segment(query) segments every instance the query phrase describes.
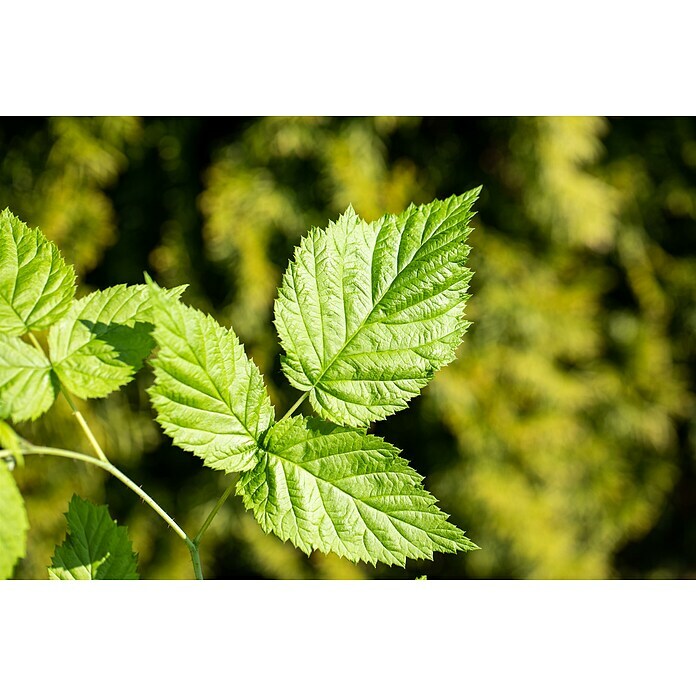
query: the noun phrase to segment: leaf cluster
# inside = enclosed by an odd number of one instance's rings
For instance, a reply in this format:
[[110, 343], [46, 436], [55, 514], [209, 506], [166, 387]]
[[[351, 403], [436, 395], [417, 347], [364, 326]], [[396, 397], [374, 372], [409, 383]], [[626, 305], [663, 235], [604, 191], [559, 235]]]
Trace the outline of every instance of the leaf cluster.
[[[153, 349], [154, 384], [149, 391], [158, 422], [175, 444], [201, 458], [206, 466], [230, 473], [241, 472], [236, 490], [263, 528], [305, 551], [333, 552], [350, 560], [404, 565], [407, 558], [432, 558], [433, 551], [454, 552], [477, 548], [448, 518], [397, 449], [366, 430], [369, 425], [406, 407], [440, 368], [452, 361], [468, 323], [463, 317], [469, 280], [467, 235], [479, 189], [367, 223], [350, 209], [324, 230], [313, 229], [302, 241], [284, 277], [275, 307], [275, 322], [284, 351], [282, 370], [303, 396], [278, 422], [259, 370], [247, 356], [234, 331], [179, 300], [183, 289], [163, 290], [147, 276], [144, 285], [119, 285], [75, 299], [75, 274], [52, 243], [6, 210], [0, 216], [0, 419], [34, 420], [51, 407], [59, 391], [86, 399], [104, 397], [131, 381]], [[111, 521], [106, 510], [74, 498], [68, 511], [69, 538], [56, 552], [50, 577], [135, 577], [135, 569], [125, 533]], [[320, 419], [291, 415], [306, 397]], [[45, 353], [35, 334], [47, 330]]]

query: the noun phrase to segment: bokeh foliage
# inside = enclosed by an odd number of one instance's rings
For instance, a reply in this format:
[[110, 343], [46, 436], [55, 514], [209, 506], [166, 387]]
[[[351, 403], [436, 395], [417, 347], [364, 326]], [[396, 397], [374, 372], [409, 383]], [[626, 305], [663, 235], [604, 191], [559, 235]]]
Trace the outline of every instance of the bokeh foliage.
[[[309, 558], [262, 531], [237, 498], [227, 502], [200, 549], [208, 577], [329, 578], [345, 577], [524, 578], [693, 577], [696, 573], [694, 377], [696, 313], [696, 121], [689, 119], [514, 118], [320, 118], [238, 119], [158, 118], [0, 119], [0, 203], [57, 242], [87, 288], [140, 281], [146, 269], [163, 285], [190, 284], [186, 299], [234, 328], [261, 370], [280, 416], [297, 397], [280, 372], [278, 339], [271, 321], [276, 289], [293, 248], [305, 231], [335, 218], [350, 204], [366, 219], [484, 185], [471, 242], [472, 294], [467, 315], [473, 322], [455, 363], [445, 368], [412, 406], [372, 429], [400, 446], [453, 519], [483, 550], [396, 569], [374, 568], [315, 553]], [[109, 506], [113, 517], [130, 529], [143, 578], [191, 577], [187, 550], [154, 515], [118, 483], [80, 465], [48, 460], [31, 461], [14, 473], [26, 498], [31, 526], [28, 557], [19, 564], [16, 577], [44, 577], [54, 544], [64, 536], [64, 512], [73, 492]], [[106, 452], [187, 528], [195, 531], [226, 484], [223, 475], [203, 469], [194, 458], [174, 448], [154, 425], [144, 389], [153, 380], [147, 370], [121, 393], [83, 406]], [[43, 421], [20, 428], [35, 443], [87, 448], [61, 398]]]

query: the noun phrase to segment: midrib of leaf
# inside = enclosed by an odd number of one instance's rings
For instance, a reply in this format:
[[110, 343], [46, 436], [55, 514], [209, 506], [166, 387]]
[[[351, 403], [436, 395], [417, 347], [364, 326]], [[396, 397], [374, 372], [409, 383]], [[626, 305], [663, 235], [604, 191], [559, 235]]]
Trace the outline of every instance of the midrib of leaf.
[[[433, 213], [432, 207], [428, 212], [426, 219], [423, 225], [423, 229], [421, 233], [419, 245], [411, 257], [404, 265], [397, 275], [401, 273], [413, 260], [422, 246], [423, 246], [423, 235], [429, 221]], [[397, 252], [397, 265], [398, 265], [405, 236], [402, 232], [399, 242], [399, 246]], [[436, 234], [442, 223], [432, 231], [431, 237]], [[373, 262], [374, 260], [374, 249], [373, 251]]]
[[[249, 406], [249, 396], [250, 396], [253, 379], [253, 371], [249, 370], [247, 386], [248, 387], [246, 391], [245, 398], [244, 415], [246, 416], [248, 412]], [[243, 452], [249, 451], [252, 449], [258, 449], [258, 442], [262, 440], [264, 433], [261, 433], [257, 440], [257, 436], [252, 436], [250, 432], [247, 428], [243, 426], [248, 435], [254, 440], [254, 443], [246, 450]], [[272, 425], [272, 422], [269, 426], [269, 429]]]
[[[392, 348], [377, 350], [365, 351], [350, 354], [351, 358], [381, 354], [404, 352], [404, 350], [414, 350], [410, 347], [408, 348]], [[369, 378], [361, 377], [360, 382], [395, 382], [415, 380], [420, 379], [421, 375], [410, 377], [406, 376], [395, 378], [384, 377], [374, 378]], [[440, 342], [445, 338], [459, 334], [459, 329], [443, 336], [424, 343], [418, 344], [417, 348], [422, 348], [429, 345]], [[347, 378], [337, 378], [335, 379], [328, 379], [324, 380], [323, 384], [350, 382], [354, 380]], [[341, 398], [347, 400], [346, 395], [341, 395]], [[411, 322], [402, 322], [405, 323], [418, 323], [415, 321]], [[442, 314], [432, 316], [433, 319]]]
[[[416, 549], [416, 553], [422, 553], [410, 540], [393, 522], [390, 514], [360, 499], [356, 498], [336, 484], [308, 471], [296, 463], [279, 456], [278, 458], [293, 465], [302, 472], [303, 478], [311, 480], [316, 489], [323, 506], [327, 510], [322, 489], [318, 482], [320, 481], [338, 491], [352, 502], [365, 527], [376, 541], [387, 553], [394, 563], [400, 563], [398, 558], [384, 543], [377, 535], [361, 510], [360, 505], [362, 504], [386, 517], [397, 534], [404, 539], [411, 548]], [[331, 515], [326, 513], [327, 517], [331, 523], [336, 535], [344, 550], [348, 554], [348, 549], [339, 532]], [[283, 474], [286, 488], [289, 496], [289, 489], [286, 475], [283, 467]], [[297, 518], [293, 505], [291, 508], [297, 524]]]
[[[321, 334], [322, 348], [322, 359], [326, 359], [326, 345], [324, 323], [323, 302], [318, 303], [320, 325], [322, 328]], [[320, 296], [316, 254], [312, 254], [312, 258], [314, 269], [314, 274], [313, 274], [317, 295]]]
[[[16, 298], [18, 281], [21, 272], [25, 267], [31, 264], [38, 255], [40, 250], [40, 244], [37, 245], [32, 256], [26, 258], [23, 264], [20, 263], [19, 254], [19, 243], [15, 240], [15, 244], [11, 245], [17, 268], [13, 283], [12, 298]], [[38, 300], [31, 309], [26, 318], [24, 318], [18, 313], [13, 304], [7, 297], [3, 296], [3, 299], [24, 327], [26, 331], [29, 331], [29, 321], [31, 317], [35, 312], [40, 303]], [[44, 293], [49, 281], [56, 271], [53, 267], [53, 253], [50, 253], [50, 258], [51, 270], [46, 276], [43, 282], [43, 287], [39, 296], [40, 300], [55, 294], [60, 288], [55, 289], [54, 291], [45, 295]], [[49, 252], [51, 251], [49, 246]]]
[[[19, 258], [19, 245], [14, 239], [14, 235], [10, 234], [15, 242], [12, 246], [12, 249], [16, 263], [17, 269], [13, 283], [12, 298], [16, 297], [18, 279], [22, 268]], [[10, 306], [12, 310], [21, 322], [26, 326], [25, 320], [18, 314], [13, 305], [7, 298], [3, 298]], [[35, 258], [38, 253], [38, 244], [34, 254], [31, 260]], [[27, 261], [24, 265], [28, 265], [31, 261]]]
[[[406, 350], [414, 350], [410, 347], [408, 348], [386, 348], [378, 350], [363, 351], [349, 354], [351, 358], [402, 352]], [[422, 348], [429, 345], [440, 342], [445, 338], [455, 335], [459, 331], [454, 331], [441, 337], [422, 343], [418, 344], [417, 348]], [[420, 375], [413, 377], [401, 377], [394, 380], [387, 378], [376, 378], [374, 379], [361, 377], [359, 381], [397, 381], [409, 379], [419, 379]], [[339, 379], [328, 379], [323, 382], [325, 383], [348, 381], [353, 381], [349, 378], [343, 378]], [[416, 321], [407, 323], [418, 323]]]
[[[27, 331], [29, 330], [26, 322], [17, 311], [12, 303], [8, 298], [3, 295], [2, 298], [7, 305], [22, 324]], [[15, 280], [15, 290], [13, 290], [13, 298], [16, 291], [16, 278]]]
[[[227, 406], [230, 412], [238, 422], [250, 438], [255, 441], [257, 440], [256, 436], [251, 433], [247, 427], [234, 410], [229, 400], [224, 398], [214, 381], [210, 378], [207, 368], [204, 367], [195, 351], [189, 349], [189, 353], [192, 354], [198, 366], [202, 371], [208, 382], [221, 402]], [[211, 395], [192, 385], [186, 384], [187, 387], [204, 395], [210, 397]], [[212, 411], [201, 409], [187, 404], [187, 408], [193, 408], [208, 414]], [[216, 339], [215, 352], [220, 353], [219, 344]], [[165, 309], [169, 315], [169, 319], [175, 321], [175, 318]], [[245, 403], [245, 410], [248, 403], [248, 391]], [[242, 451], [246, 453], [250, 449], [255, 449], [255, 447], [251, 447]], [[236, 374], [236, 367], [232, 361], [232, 365], [235, 371], [233, 378]], [[170, 377], [174, 377], [170, 372], [164, 370]], [[163, 369], [161, 363], [158, 368]], [[251, 382], [252, 376], [249, 377]]]
[[89, 560], [88, 568], [91, 580], [96, 579], [98, 569], [103, 563], [95, 567], [93, 559], [105, 562], [109, 555], [108, 551], [102, 559], [96, 559], [98, 549], [100, 543], [108, 530], [101, 526], [97, 527], [97, 533], [101, 533], [101, 537], [92, 540], [92, 544], [86, 530], [97, 525], [97, 519], [92, 520], [94, 524], [90, 525], [90, 515], [94, 515], [91, 509], [85, 511], [86, 517], [81, 520], [84, 533], [82, 540], [86, 555]]
[[[304, 478], [308, 478], [314, 482], [321, 481], [339, 492], [355, 504], [357, 510], [366, 526], [370, 532], [380, 544], [384, 547], [384, 543], [376, 536], [358, 508], [359, 503], [375, 511], [388, 518], [391, 524], [400, 536], [404, 538], [409, 545], [420, 552], [416, 546], [412, 542], [391, 520], [392, 513], [383, 510], [371, 504], [360, 498], [355, 497], [343, 489], [334, 482], [323, 478], [320, 475], [312, 473], [296, 462], [286, 458], [274, 451], [265, 450], [266, 454], [277, 458], [292, 465], [297, 469], [302, 472]], [[430, 530], [424, 530], [394, 514], [395, 519], [408, 526], [428, 535], [432, 534]], [[285, 483], [285, 487], [289, 497], [290, 495], [288, 483], [284, 468], [283, 469], [283, 476]], [[390, 494], [384, 497], [413, 497], [408, 494]], [[354, 450], [341, 451], [341, 455], [364, 451], [359, 448]], [[328, 458], [325, 456], [321, 456], [305, 460], [306, 462], [317, 461]], [[425, 511], [418, 511], [419, 514], [429, 515], [439, 517], [439, 515]], [[324, 501], [319, 486], [315, 483], [318, 492], [324, 504]], [[354, 478], [363, 477], [370, 474], [353, 475]], [[297, 519], [294, 509], [294, 505], [290, 505], [294, 516], [297, 521]], [[407, 512], [412, 511], [407, 508], [395, 512]], [[346, 549], [345, 545], [337, 531], [337, 536]], [[350, 476], [339, 479], [339, 481], [351, 478]], [[385, 473], [387, 472], [370, 472], [373, 474]], [[435, 535], [448, 540], [452, 541], [441, 535]], [[333, 525], [333, 519], [327, 514]]]
[[[42, 290], [39, 296], [40, 299], [34, 305], [24, 321], [25, 328], [28, 328], [29, 320], [35, 312], [40, 303], [40, 300], [50, 297], [56, 293], [60, 288], [45, 294], [45, 291], [49, 281], [54, 274], [53, 263], [53, 255], [51, 252], [51, 269], [44, 279]], [[17, 278], [15, 280], [15, 289], [16, 287]], [[19, 276], [18, 272], [17, 277]]]
[[[322, 382], [323, 378], [333, 365], [343, 354], [350, 344], [365, 327], [372, 323], [370, 320], [384, 298], [389, 292], [402, 274], [407, 270], [417, 257], [420, 250], [423, 246], [423, 237], [421, 234], [421, 243], [412, 256], [396, 274], [384, 291], [381, 294], [379, 298], [375, 301], [373, 295], [373, 307], [350, 337], [345, 339], [343, 345], [322, 371], [311, 386], [308, 392], [315, 390], [318, 385]], [[439, 232], [441, 234], [448, 231], [454, 224], [442, 230], [440, 229], [446, 220], [437, 227], [431, 233], [427, 241], [435, 236]], [[371, 272], [371, 278], [375, 267], [374, 256], [379, 237], [379, 233], [375, 239], [375, 243], [372, 251]], [[300, 313], [308, 335], [314, 348], [314, 343], [311, 339], [311, 333], [307, 328], [303, 313], [301, 309], [301, 303], [298, 303], [300, 308]], [[432, 215], [432, 211], [430, 211], [423, 227], [425, 231], [428, 221]], [[344, 316], [345, 314], [345, 291], [343, 294]], [[312, 254], [314, 261], [316, 270], [316, 254]], [[402, 231], [400, 245], [403, 241], [404, 235]], [[342, 400], [347, 400], [345, 395], [341, 395]], [[323, 339], [323, 321], [322, 323], [322, 341]], [[391, 380], [378, 380], [373, 381], [393, 381]], [[436, 253], [440, 249], [436, 249], [432, 253]], [[319, 307], [321, 313], [321, 302], [319, 302]], [[361, 377], [361, 381], [369, 381]], [[352, 402], [361, 405], [361, 402]], [[343, 322], [346, 327], [348, 322]], [[458, 277], [457, 282], [462, 281]], [[315, 272], [315, 283], [316, 281], [316, 271]], [[409, 308], [414, 305], [408, 305]], [[319, 295], [318, 286], [317, 291]], [[428, 345], [427, 343], [422, 345]]]
[[[298, 305], [299, 313], [303, 323], [304, 327], [313, 349], [320, 363], [324, 360], [325, 356], [323, 352], [320, 354], [316, 346], [312, 337], [312, 332], [307, 324], [301, 302]], [[293, 284], [296, 289], [297, 286], [297, 281], [295, 275], [295, 270], [293, 267]], [[324, 327], [322, 321], [322, 337], [323, 335]]]
[[[243, 429], [252, 439], [256, 439], [241, 421], [233, 410], [228, 401], [224, 399], [215, 385], [211, 380], [207, 380], [220, 400], [229, 410], [229, 411], [239, 423]], [[193, 404], [186, 404], [186, 408], [205, 414], [225, 415], [225, 414], [205, 408], [202, 408]], [[214, 396], [189, 383], [182, 383], [186, 388], [210, 398]], [[176, 377], [159, 363], [158, 368], [172, 378], [176, 380]], [[206, 432], [212, 435], [225, 435], [230, 433], [206, 429]], [[254, 445], [247, 449], [255, 449]], [[203, 368], [202, 364], [198, 363], [202, 370]]]
[[[242, 420], [234, 410], [230, 400], [224, 398], [215, 382], [208, 377], [208, 380], [219, 398], [228, 408], [230, 412], [240, 424], [242, 428], [252, 440], [256, 441], [256, 436], [252, 434]], [[208, 370], [203, 366], [195, 352], [192, 352], [198, 365], [207, 377], [208, 375]], [[248, 393], [245, 402], [245, 409], [248, 402]], [[216, 352], [219, 352], [219, 345], [216, 345]], [[235, 366], [233, 380], [237, 371]], [[204, 393], [198, 389], [197, 389], [200, 393]]]

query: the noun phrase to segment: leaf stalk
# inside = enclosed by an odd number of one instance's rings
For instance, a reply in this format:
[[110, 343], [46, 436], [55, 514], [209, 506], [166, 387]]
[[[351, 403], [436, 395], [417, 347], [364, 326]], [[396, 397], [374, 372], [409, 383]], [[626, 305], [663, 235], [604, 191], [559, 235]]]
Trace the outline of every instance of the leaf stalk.
[[198, 546], [203, 535], [210, 525], [222, 506], [234, 489], [237, 481], [233, 481], [227, 488], [219, 499], [214, 507], [209, 514], [193, 541], [196, 546]]
[[[97, 458], [75, 451], [52, 447], [36, 446], [23, 440], [21, 448], [24, 455], [48, 455], [88, 463], [108, 472], [124, 484], [137, 495], [162, 518], [175, 533], [186, 543], [191, 555], [194, 572], [196, 579], [203, 579], [198, 543], [191, 539], [184, 531], [163, 509], [154, 499], [120, 470], [105, 458]], [[0, 458], [12, 454], [8, 450], [0, 450]]]
[[297, 400], [283, 416], [278, 422], [282, 422], [291, 416], [309, 395], [309, 391], [305, 391]]

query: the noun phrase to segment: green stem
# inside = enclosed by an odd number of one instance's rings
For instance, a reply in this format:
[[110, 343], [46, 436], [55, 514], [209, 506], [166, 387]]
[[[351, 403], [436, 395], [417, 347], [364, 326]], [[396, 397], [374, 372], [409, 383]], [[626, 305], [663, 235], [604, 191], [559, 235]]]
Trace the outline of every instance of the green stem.
[[[51, 447], [35, 446], [23, 440], [22, 449], [24, 455], [49, 455], [89, 463], [108, 472], [120, 481], [135, 493], [161, 517], [186, 544], [190, 552], [196, 579], [203, 579], [198, 548], [198, 544], [191, 540], [183, 530], [161, 507], [156, 501], [115, 466], [105, 459], [100, 459], [78, 452]], [[0, 458], [12, 453], [8, 450], [0, 450]]]
[[69, 393], [61, 383], [60, 385], [60, 389], [71, 409], [73, 414], [97, 455], [100, 460], [107, 463], [109, 461], [100, 446], [86, 421], [81, 413], [75, 405]]
[[189, 548], [190, 553], [195, 577], [198, 580], [203, 580], [204, 578], [202, 570], [198, 546], [198, 544], [191, 540], [187, 538], [187, 544]]
[[[160, 516], [185, 542], [190, 552], [195, 577], [199, 580], [203, 579], [199, 550], [200, 532], [196, 540], [192, 540], [153, 499], [109, 461], [83, 416], [74, 403], [68, 390], [59, 382], [60, 390], [70, 407], [73, 414], [98, 457], [96, 458], [73, 451], [56, 448], [35, 446], [25, 441], [23, 443], [24, 454], [44, 454], [82, 461], [93, 464], [111, 474], [134, 492]], [[30, 332], [29, 337], [36, 349], [46, 355], [43, 349], [34, 334]], [[210, 522], [206, 520], [206, 527]]]
[[233, 481], [224, 492], [206, 519], [193, 541], [196, 545], [200, 544], [201, 538], [210, 525], [222, 506], [234, 489], [237, 481]]
[[68, 459], [81, 461], [92, 464], [108, 472], [123, 483], [134, 492], [158, 514], [184, 541], [188, 540], [188, 536], [170, 516], [141, 488], [111, 463], [79, 452], [50, 447], [37, 446], [30, 444], [25, 441], [22, 448], [25, 455], [50, 455]]
[[42, 347], [33, 333], [29, 332], [29, 334], [28, 335], [31, 341], [35, 348], [43, 354], [45, 355], [45, 353]]
[[279, 423], [290, 417], [297, 409], [307, 397], [309, 395], [309, 391], [303, 393], [291, 407], [278, 422]]
[[[92, 447], [101, 461], [108, 462], [108, 459], [104, 453], [86, 421], [81, 413], [77, 408], [74, 403], [69, 392], [65, 388], [59, 381], [59, 386], [60, 390], [70, 407], [74, 416], [88, 439]], [[34, 334], [29, 332], [28, 336], [35, 347], [50, 361], [50, 359]]]
[[[76, 452], [57, 448], [34, 446], [27, 442], [24, 443], [24, 453], [29, 455], [34, 454], [39, 455], [46, 454], [90, 463], [110, 473], [123, 483], [134, 492], [158, 514], [185, 542], [189, 550], [196, 579], [203, 579], [199, 548], [202, 537], [234, 489], [236, 481], [229, 485], [218, 500], [195, 537], [191, 539], [155, 501], [108, 460], [83, 416], [73, 401], [69, 392], [60, 383], [60, 390], [70, 407], [73, 414], [98, 457], [96, 458]], [[304, 392], [278, 422], [282, 422], [293, 414], [308, 396], [310, 392]], [[29, 337], [35, 347], [43, 353], [43, 349], [34, 335], [30, 333]], [[0, 457], [10, 453], [4, 450], [0, 450]]]
[[[235, 480], [227, 488], [217, 502], [209, 514], [195, 538], [192, 542], [197, 546], [199, 545], [202, 537], [225, 502], [235, 488], [236, 482]], [[290, 417], [309, 395], [309, 392], [304, 392], [296, 401], [278, 422], [279, 423]]]

